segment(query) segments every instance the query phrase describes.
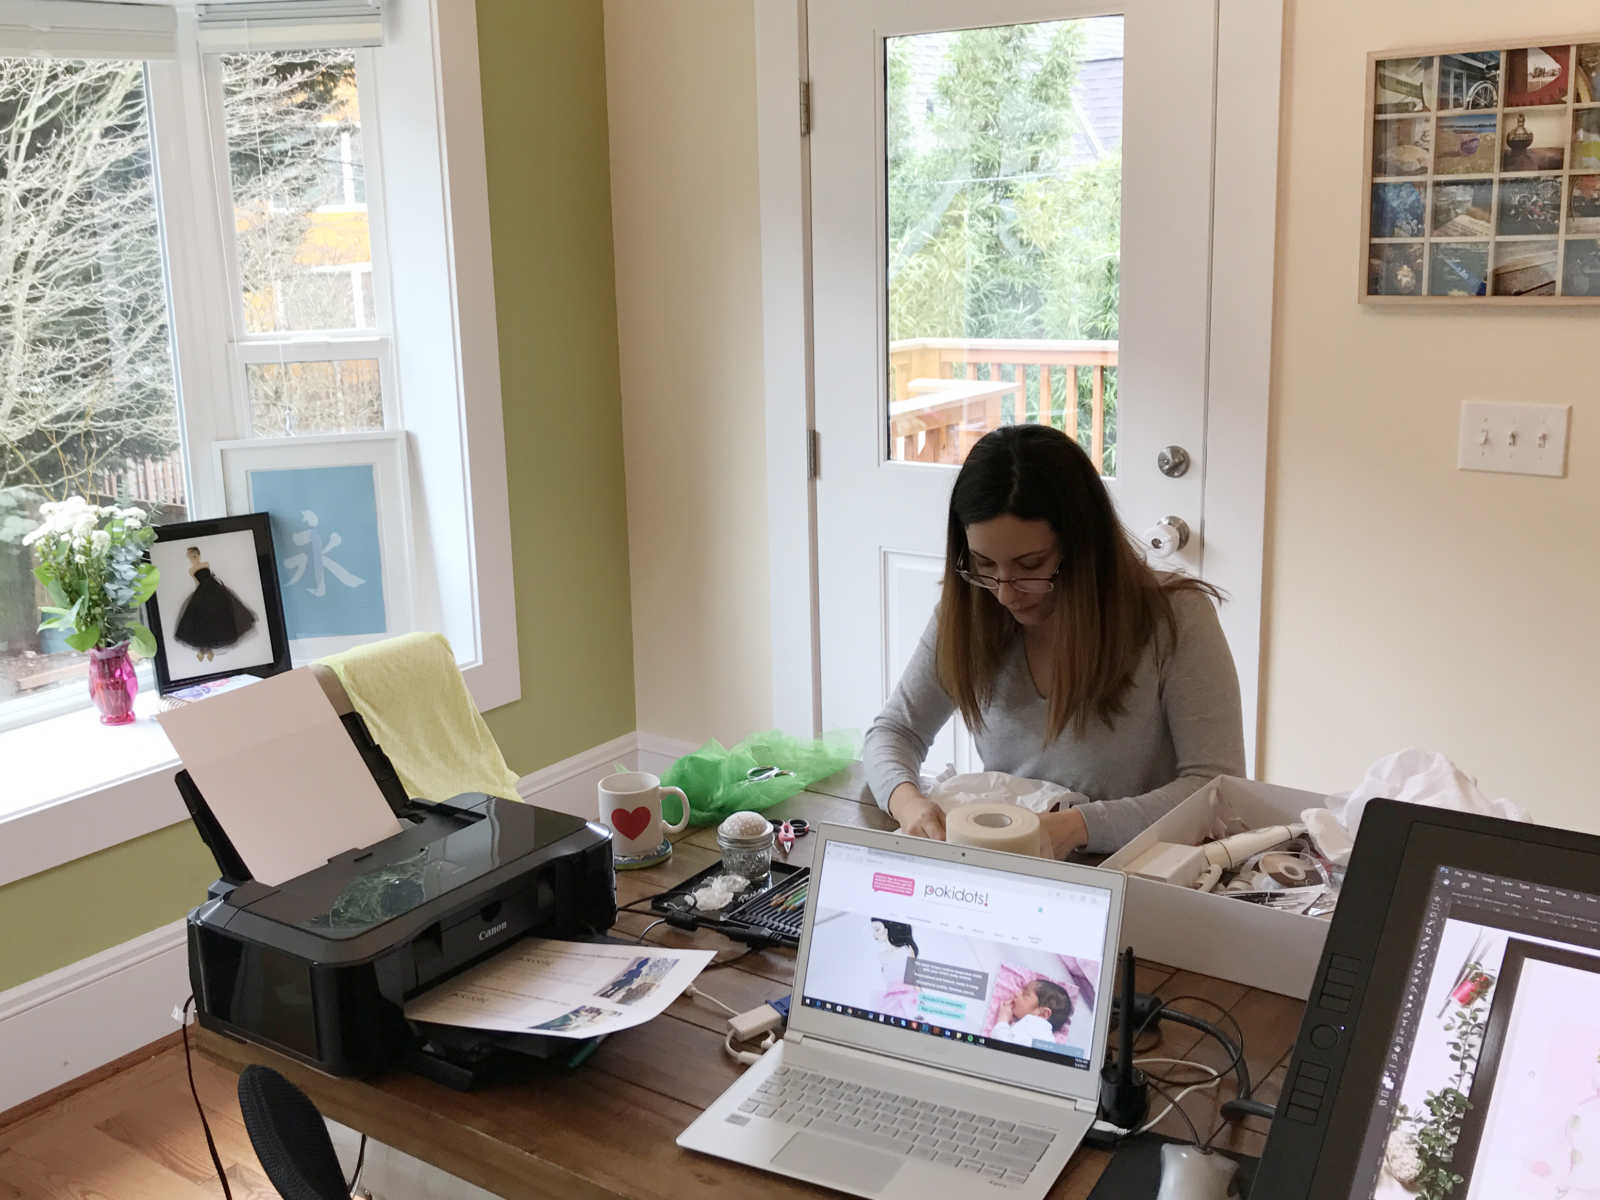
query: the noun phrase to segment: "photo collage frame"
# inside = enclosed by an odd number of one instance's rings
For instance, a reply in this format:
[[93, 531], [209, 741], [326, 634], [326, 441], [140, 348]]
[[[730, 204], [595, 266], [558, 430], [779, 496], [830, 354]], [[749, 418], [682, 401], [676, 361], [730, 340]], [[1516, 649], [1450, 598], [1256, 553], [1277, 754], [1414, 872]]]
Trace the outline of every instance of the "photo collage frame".
[[1371, 303], [1600, 304], [1600, 34], [1509, 47], [1373, 53], [1368, 64], [1360, 300]]

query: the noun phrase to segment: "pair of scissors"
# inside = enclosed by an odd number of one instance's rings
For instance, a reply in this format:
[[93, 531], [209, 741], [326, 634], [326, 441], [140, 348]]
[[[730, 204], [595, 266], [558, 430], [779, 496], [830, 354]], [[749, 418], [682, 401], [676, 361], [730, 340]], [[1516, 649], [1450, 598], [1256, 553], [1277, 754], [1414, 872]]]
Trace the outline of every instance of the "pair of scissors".
[[792, 776], [794, 772], [774, 766], [758, 766], [750, 769], [745, 776], [745, 782], [764, 782], [782, 776]]
[[795, 840], [807, 836], [810, 831], [810, 824], [805, 818], [793, 818], [782, 821], [777, 828], [776, 837], [783, 854], [786, 859]]

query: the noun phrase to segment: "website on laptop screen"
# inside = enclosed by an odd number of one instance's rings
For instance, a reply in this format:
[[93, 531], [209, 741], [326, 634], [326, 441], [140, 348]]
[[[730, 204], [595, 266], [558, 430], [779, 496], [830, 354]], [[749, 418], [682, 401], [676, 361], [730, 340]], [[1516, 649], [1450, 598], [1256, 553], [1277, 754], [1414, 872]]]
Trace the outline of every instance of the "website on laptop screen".
[[821, 865], [801, 1004], [854, 1018], [1089, 1069], [1111, 896], [1105, 889], [829, 841]]
[[1600, 1197], [1600, 960], [1600, 895], [1440, 865], [1435, 875], [1350, 1196], [1366, 1200], [1414, 1200], [1421, 1182], [1451, 1200], [1550, 1200]]

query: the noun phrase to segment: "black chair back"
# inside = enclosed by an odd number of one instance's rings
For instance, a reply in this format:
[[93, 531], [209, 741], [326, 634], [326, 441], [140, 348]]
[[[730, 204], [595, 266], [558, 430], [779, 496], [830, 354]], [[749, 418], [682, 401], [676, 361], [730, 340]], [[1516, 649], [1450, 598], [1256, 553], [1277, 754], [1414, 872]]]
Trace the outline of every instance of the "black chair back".
[[349, 1193], [325, 1123], [317, 1107], [299, 1088], [273, 1069], [253, 1064], [240, 1072], [238, 1096], [243, 1119], [254, 1149], [266, 1175], [284, 1200], [348, 1200]]

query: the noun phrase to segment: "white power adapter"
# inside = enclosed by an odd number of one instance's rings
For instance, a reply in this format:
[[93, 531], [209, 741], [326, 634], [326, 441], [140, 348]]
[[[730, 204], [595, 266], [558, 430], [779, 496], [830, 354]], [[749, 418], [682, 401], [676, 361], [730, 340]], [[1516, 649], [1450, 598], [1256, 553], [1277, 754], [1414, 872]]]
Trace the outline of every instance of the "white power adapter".
[[770, 1004], [763, 1004], [755, 1008], [729, 1018], [728, 1025], [733, 1039], [737, 1041], [749, 1041], [778, 1029], [785, 1022], [785, 1016]]
[[[749, 1065], [758, 1061], [761, 1055], [776, 1043], [778, 1032], [786, 1021], [790, 1002], [787, 997], [732, 1016], [728, 1020], [729, 1031], [725, 1040], [725, 1048], [728, 1054], [741, 1064]], [[735, 1048], [734, 1041], [747, 1042], [760, 1037], [759, 1051], [742, 1051]]]

